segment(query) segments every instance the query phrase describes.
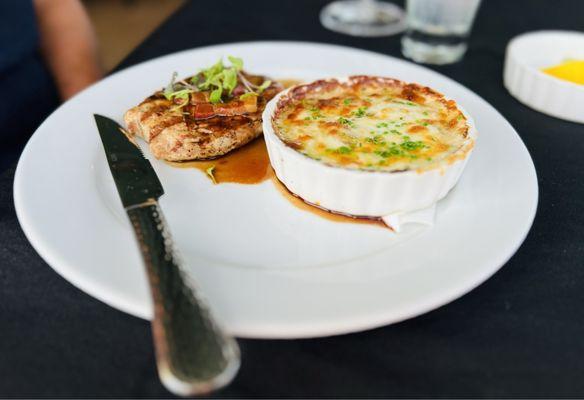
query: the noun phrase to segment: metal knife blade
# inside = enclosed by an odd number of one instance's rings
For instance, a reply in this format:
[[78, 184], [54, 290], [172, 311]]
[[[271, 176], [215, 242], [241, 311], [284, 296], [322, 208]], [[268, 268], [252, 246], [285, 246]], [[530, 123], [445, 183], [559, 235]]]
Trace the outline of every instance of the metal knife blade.
[[157, 199], [165, 192], [151, 164], [144, 156], [138, 146], [131, 142], [125, 135], [121, 126], [109, 118], [99, 115], [94, 115], [95, 119], [104, 148], [110, 169], [124, 208], [131, 207], [153, 199]]

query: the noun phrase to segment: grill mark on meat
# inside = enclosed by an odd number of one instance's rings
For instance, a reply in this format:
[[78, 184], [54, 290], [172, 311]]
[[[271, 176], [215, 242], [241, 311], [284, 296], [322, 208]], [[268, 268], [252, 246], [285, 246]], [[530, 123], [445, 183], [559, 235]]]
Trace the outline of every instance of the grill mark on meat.
[[183, 142], [179, 141], [176, 141], [175, 145], [170, 149], [171, 152], [175, 152], [183, 146]]
[[[179, 109], [164, 97], [161, 91], [154, 93], [137, 106], [129, 110], [124, 117], [129, 130], [133, 133], [142, 137], [149, 142], [152, 153], [157, 157], [171, 161], [183, 161], [218, 157], [249, 142], [261, 134], [261, 115], [267, 102], [284, 88], [278, 83], [274, 83], [253, 100], [257, 102], [252, 113], [249, 102], [242, 102], [235, 97], [233, 105], [228, 101], [224, 104], [219, 104], [214, 112], [226, 114], [232, 113], [237, 115], [212, 115], [205, 119], [197, 118], [197, 113], [190, 113], [194, 106], [210, 104], [206, 102], [208, 93], [204, 92], [198, 92], [192, 96], [189, 104]], [[268, 78], [257, 76], [245, 75], [254, 84], [259, 85]]]
[[163, 121], [158, 124], [154, 125], [150, 130], [150, 140], [154, 139], [155, 138], [166, 129], [173, 126], [183, 122], [183, 118], [179, 116], [175, 117], [173, 117]]
[[168, 108], [167, 106], [157, 105], [159, 106], [154, 106], [149, 109], [143, 113], [140, 117], [140, 122], [143, 122], [148, 119], [152, 116], [154, 115], [158, 115], [166, 109]]
[[212, 135], [215, 137], [220, 137], [231, 131], [239, 129], [243, 125], [247, 124], [251, 121], [259, 119], [261, 114], [255, 113], [250, 116], [233, 116], [228, 118], [219, 116], [210, 118], [205, 120], [197, 120], [188, 116], [185, 118], [188, 129], [198, 132]]

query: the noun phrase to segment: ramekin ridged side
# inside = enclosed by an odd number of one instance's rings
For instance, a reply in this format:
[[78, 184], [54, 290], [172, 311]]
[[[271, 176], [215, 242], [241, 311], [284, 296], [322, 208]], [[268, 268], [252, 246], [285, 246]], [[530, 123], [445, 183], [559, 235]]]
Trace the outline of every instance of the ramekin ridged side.
[[[507, 47], [506, 51], [503, 76], [504, 84], [508, 91], [522, 103], [536, 110], [555, 117], [575, 122], [584, 123], [584, 86], [558, 79], [541, 72], [540, 67], [553, 65], [562, 62], [570, 53], [566, 48], [580, 49], [580, 54], [584, 57], [584, 34], [577, 32], [549, 31], [541, 31], [523, 34], [511, 40]], [[542, 59], [549, 59], [546, 65], [541, 65]]]
[[[277, 177], [290, 191], [308, 202], [333, 211], [358, 216], [380, 217], [395, 214], [401, 214], [429, 207], [447, 195], [459, 179], [465, 167], [472, 150], [468, 151], [463, 159], [425, 171], [384, 172], [380, 171], [363, 171], [331, 166], [307, 157], [286, 145], [274, 131], [273, 118], [279, 98], [288, 92], [289, 88], [275, 97], [267, 104], [263, 114], [263, 130], [270, 161]], [[472, 121], [465, 112], [469, 122], [471, 138], [476, 138], [476, 130]]]

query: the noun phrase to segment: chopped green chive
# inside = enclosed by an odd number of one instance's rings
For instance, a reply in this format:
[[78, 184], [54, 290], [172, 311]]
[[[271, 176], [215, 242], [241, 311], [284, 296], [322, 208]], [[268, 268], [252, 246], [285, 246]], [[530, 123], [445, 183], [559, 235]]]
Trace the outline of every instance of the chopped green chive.
[[364, 117], [366, 114], [367, 108], [365, 107], [359, 107], [357, 111], [353, 113], [354, 116], [360, 118], [360, 117]]
[[338, 122], [344, 125], [351, 126], [349, 127], [354, 127], [354, 122], [348, 119], [343, 117], [339, 117], [338, 120]]
[[410, 151], [417, 150], [426, 147], [423, 142], [419, 141], [407, 141], [400, 144], [400, 147], [405, 150]]
[[312, 107], [310, 110], [312, 118], [313, 119], [323, 118], [324, 117], [321, 113], [321, 111], [320, 109], [316, 107]]
[[392, 102], [399, 104], [411, 106], [416, 106], [419, 105], [413, 102], [407, 101], [402, 101], [393, 99]]

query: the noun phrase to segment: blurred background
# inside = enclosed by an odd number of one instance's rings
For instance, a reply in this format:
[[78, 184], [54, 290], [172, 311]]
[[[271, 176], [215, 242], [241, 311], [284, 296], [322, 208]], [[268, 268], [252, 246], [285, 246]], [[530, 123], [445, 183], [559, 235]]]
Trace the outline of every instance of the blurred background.
[[100, 49], [101, 62], [106, 72], [110, 71], [127, 55], [137, 46], [170, 15], [178, 9], [186, 0], [82, 0], [94, 25]]

